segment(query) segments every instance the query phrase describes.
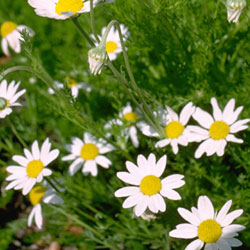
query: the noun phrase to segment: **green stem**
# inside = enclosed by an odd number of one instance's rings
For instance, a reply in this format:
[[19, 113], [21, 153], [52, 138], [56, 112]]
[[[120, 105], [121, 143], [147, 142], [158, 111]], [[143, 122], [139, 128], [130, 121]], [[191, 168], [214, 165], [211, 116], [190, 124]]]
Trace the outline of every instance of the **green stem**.
[[60, 191], [55, 185], [48, 177], [44, 177], [47, 182], [59, 193], [60, 193]]
[[77, 28], [78, 30], [82, 35], [88, 42], [92, 47], [95, 47], [95, 45], [91, 38], [89, 36], [84, 30], [79, 23], [77, 17], [74, 17], [70, 19], [72, 20], [72, 21]]
[[98, 43], [100, 42], [98, 35], [97, 35], [95, 23], [94, 16], [93, 0], [90, 0], [90, 18], [91, 28], [95, 38]]
[[216, 19], [219, 7], [220, 3], [221, 0], [217, 0], [216, 9], [214, 14], [213, 19]]

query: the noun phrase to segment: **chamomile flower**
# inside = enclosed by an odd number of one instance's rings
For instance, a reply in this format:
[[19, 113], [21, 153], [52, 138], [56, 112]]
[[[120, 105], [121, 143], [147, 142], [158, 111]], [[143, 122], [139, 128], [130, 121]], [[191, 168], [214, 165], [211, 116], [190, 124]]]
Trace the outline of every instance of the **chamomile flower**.
[[7, 181], [11, 181], [9, 185], [7, 185], [6, 190], [14, 188], [16, 190], [21, 189], [24, 196], [33, 188], [35, 184], [41, 182], [45, 176], [48, 176], [52, 174], [52, 171], [45, 167], [50, 163], [57, 158], [59, 154], [59, 150], [57, 149], [50, 151], [51, 145], [48, 137], [42, 144], [41, 151], [39, 148], [37, 140], [32, 143], [31, 151], [24, 149], [24, 156], [16, 155], [12, 157], [13, 161], [17, 162], [20, 166], [15, 165], [11, 166], [8, 166], [6, 170], [12, 174], [6, 178]]
[[[105, 45], [105, 49], [111, 61], [116, 59], [118, 54], [122, 52], [121, 41], [120, 43], [119, 32], [113, 25], [108, 34]], [[126, 27], [122, 24], [120, 24], [120, 27], [124, 42], [125, 40], [126, 42], [128, 35], [128, 28]], [[106, 30], [106, 27], [103, 27], [101, 33], [102, 37], [103, 36]], [[92, 38], [95, 38], [93, 37], [95, 36], [91, 35]], [[101, 37], [98, 38], [101, 40]], [[97, 43], [96, 44], [97, 46]]]
[[18, 98], [26, 92], [26, 90], [25, 89], [18, 92], [17, 91], [18, 88], [20, 84], [20, 82], [19, 81], [16, 85], [14, 80], [10, 82], [9, 86], [6, 80], [3, 80], [0, 84], [0, 118], [4, 118], [12, 112], [12, 108], [11, 107], [17, 106], [21, 106], [21, 104], [17, 102], [16, 102]]
[[63, 201], [56, 193], [51, 187], [37, 186], [30, 191], [29, 196], [30, 201], [33, 206], [28, 218], [28, 226], [30, 227], [32, 224], [33, 219], [35, 219], [36, 226], [40, 229], [41, 229], [43, 224], [42, 211], [42, 203], [49, 204], [61, 204], [64, 202]]
[[[163, 126], [164, 133], [166, 138], [162, 139], [155, 144], [155, 148], [161, 148], [166, 146], [170, 144], [174, 153], [177, 154], [179, 150], [178, 145], [179, 144], [183, 146], [187, 146], [190, 141], [192, 141], [189, 130], [186, 126], [189, 120], [195, 109], [192, 102], [188, 102], [184, 107], [181, 112], [179, 116], [171, 108], [167, 106], [165, 110], [159, 110], [156, 115], [159, 117], [161, 125]], [[139, 125], [144, 135], [154, 137], [161, 137], [152, 127], [145, 123], [140, 123]]]
[[97, 139], [88, 133], [86, 132], [83, 136], [83, 140], [76, 137], [72, 138], [72, 144], [65, 147], [72, 153], [62, 158], [63, 161], [70, 161], [74, 160], [72, 164], [70, 165], [69, 169], [69, 173], [72, 177], [83, 165], [82, 172], [85, 173], [90, 172], [92, 176], [97, 176], [98, 171], [97, 168], [97, 164], [105, 168], [109, 168], [111, 162], [108, 158], [103, 155], [115, 149], [110, 145], [106, 143], [103, 139]]
[[213, 108], [213, 116], [199, 108], [198, 107], [192, 117], [204, 128], [197, 126], [188, 126], [188, 129], [191, 131], [193, 140], [198, 142], [203, 141], [196, 150], [195, 154], [195, 158], [199, 158], [205, 153], [210, 156], [216, 153], [218, 156], [222, 156], [227, 142], [243, 143], [243, 140], [236, 138], [233, 134], [240, 131], [247, 129], [249, 127], [246, 125], [250, 120], [250, 119], [237, 120], [237, 119], [243, 108], [242, 106], [234, 110], [235, 106], [235, 100], [231, 99], [227, 104], [223, 111], [219, 107], [216, 99], [213, 97], [211, 100], [211, 104]]
[[[36, 14], [40, 16], [45, 17], [61, 20], [64, 20], [76, 15], [77, 14], [79, 14], [90, 11], [90, 1], [78, 0], [28, 0], [29, 5], [36, 9], [35, 10]], [[94, 8], [98, 1], [94, 0], [93, 2]]]
[[230, 22], [237, 23], [241, 14], [242, 14], [243, 10], [246, 6], [246, 0], [227, 0], [226, 4], [227, 10], [227, 17], [229, 24]]
[[227, 201], [218, 213], [214, 211], [214, 208], [210, 200], [207, 196], [199, 196], [197, 208], [192, 207], [191, 212], [184, 208], [178, 208], [178, 212], [188, 223], [178, 224], [175, 230], [170, 231], [169, 235], [176, 238], [191, 239], [197, 237], [199, 238], [190, 243], [184, 250], [199, 250], [205, 245], [205, 250], [231, 250], [231, 247], [241, 246], [243, 242], [233, 237], [238, 236], [238, 232], [243, 230], [246, 228], [244, 226], [236, 224], [230, 224], [243, 213], [243, 209], [239, 209], [229, 213], [228, 212], [231, 206], [232, 202], [231, 200]]
[[147, 159], [142, 155], [137, 156], [137, 165], [129, 161], [126, 162], [126, 167], [129, 172], [118, 172], [117, 177], [123, 181], [134, 186], [124, 187], [117, 190], [114, 195], [117, 197], [127, 197], [123, 203], [123, 208], [129, 208], [135, 206], [134, 210], [135, 216], [142, 216], [147, 208], [153, 213], [164, 212], [166, 209], [166, 205], [163, 196], [171, 200], [180, 200], [181, 198], [178, 192], [177, 193], [174, 189], [178, 188], [184, 185], [185, 181], [181, 180], [185, 177], [183, 175], [177, 174], [171, 175], [161, 180], [160, 177], [163, 173], [165, 169], [167, 159], [166, 155], [160, 158], [158, 162], [156, 162], [156, 157], [152, 152]]
[[[87, 83], [83, 82], [78, 82], [70, 77], [67, 76], [66, 79], [66, 84], [69, 89], [71, 89], [71, 93], [74, 98], [78, 98], [77, 97], [79, 93], [79, 90], [82, 89], [87, 90], [85, 91], [90, 92], [91, 90], [91, 88]], [[54, 81], [54, 87], [58, 89], [63, 89], [65, 85], [57, 81]], [[54, 90], [51, 88], [48, 89], [48, 90], [50, 94], [54, 94]]]
[[1, 46], [3, 51], [5, 55], [9, 56], [10, 55], [8, 47], [9, 47], [16, 52], [14, 53], [20, 53], [21, 51], [21, 41], [23, 41], [23, 38], [21, 34], [19, 33], [24, 30], [25, 30], [30, 34], [28, 35], [33, 36], [34, 34], [34, 32], [28, 27], [24, 25], [17, 25], [16, 23], [9, 21], [7, 21], [1, 24], [0, 32], [2, 37]]

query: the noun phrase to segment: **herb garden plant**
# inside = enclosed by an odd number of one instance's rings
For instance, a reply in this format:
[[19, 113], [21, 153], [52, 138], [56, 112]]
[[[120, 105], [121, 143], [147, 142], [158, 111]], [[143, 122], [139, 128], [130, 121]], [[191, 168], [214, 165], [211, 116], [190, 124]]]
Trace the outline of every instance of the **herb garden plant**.
[[0, 249], [29, 249], [32, 244], [39, 249], [53, 249], [53, 243], [59, 249], [104, 249], [229, 250], [235, 247], [247, 250], [250, 246], [250, 234], [247, 229], [250, 219], [249, 209], [250, 195], [249, 180], [250, 176], [249, 139], [250, 106], [249, 35], [248, 31], [249, 15], [245, 0], [210, 1], [184, 0], [133, 0], [44, 0], [8, 1], [0, 2], [1, 41], [0, 108], [1, 195], [0, 200], [1, 225], [0, 234]]

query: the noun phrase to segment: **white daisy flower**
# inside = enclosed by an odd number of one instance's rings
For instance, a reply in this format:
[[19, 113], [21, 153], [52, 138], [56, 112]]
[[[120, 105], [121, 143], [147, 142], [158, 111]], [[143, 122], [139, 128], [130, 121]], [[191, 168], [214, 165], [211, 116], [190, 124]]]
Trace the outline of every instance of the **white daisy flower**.
[[231, 206], [232, 202], [231, 200], [227, 201], [218, 213], [214, 211], [214, 208], [210, 200], [207, 196], [199, 196], [197, 208], [193, 207], [191, 212], [184, 208], [178, 208], [179, 213], [188, 223], [178, 224], [175, 230], [170, 231], [169, 235], [176, 238], [191, 239], [197, 237], [199, 238], [190, 243], [184, 250], [199, 250], [205, 245], [205, 250], [231, 250], [231, 247], [241, 246], [243, 242], [233, 237], [238, 236], [238, 232], [243, 230], [246, 228], [244, 226], [236, 224], [230, 224], [243, 213], [243, 209], [239, 209], [229, 213], [228, 212]]
[[[71, 93], [73, 97], [73, 98], [77, 98], [78, 94], [79, 94], [79, 90], [82, 89], [86, 90], [88, 92], [92, 91], [91, 86], [84, 82], [78, 82], [75, 80], [67, 76], [66, 79], [66, 83], [67, 87], [71, 89]], [[54, 81], [54, 87], [57, 89], [63, 89], [65, 85], [57, 81]], [[51, 88], [48, 89], [48, 90], [50, 94], [54, 94], [55, 93], [53, 89]]]
[[1, 35], [2, 37], [1, 46], [3, 51], [5, 55], [9, 56], [10, 55], [8, 47], [9, 47], [16, 52], [14, 53], [20, 53], [21, 51], [21, 41], [23, 41], [24, 40], [21, 34], [19, 33], [21, 32], [24, 30], [25, 30], [30, 34], [28, 35], [33, 36], [34, 34], [33, 30], [28, 27], [24, 25], [17, 25], [16, 23], [9, 21], [5, 21], [7, 22], [2, 23], [0, 30]]
[[[122, 52], [122, 48], [119, 36], [119, 33], [115, 26], [112, 26], [108, 34], [107, 39], [105, 45], [105, 49], [111, 61], [116, 59], [118, 54]], [[120, 27], [124, 42], [125, 40], [126, 42], [128, 35], [128, 28], [126, 27], [122, 24], [120, 24]], [[106, 30], [106, 27], [103, 27], [101, 33], [102, 37], [103, 36]], [[95, 38], [93, 37], [95, 36], [91, 35], [92, 38]], [[101, 38], [99, 35], [99, 39], [101, 40]], [[97, 43], [96, 44], [97, 46]]]
[[82, 172], [85, 173], [90, 172], [92, 176], [97, 176], [98, 171], [97, 168], [97, 164], [103, 167], [103, 168], [107, 168], [111, 165], [111, 161], [106, 157], [102, 155], [107, 153], [115, 149], [111, 145], [107, 144], [103, 139], [97, 139], [88, 133], [86, 131], [83, 136], [83, 140], [76, 137], [72, 138], [72, 144], [65, 146], [71, 154], [68, 155], [62, 158], [63, 161], [70, 161], [74, 160], [72, 164], [70, 165], [69, 169], [69, 173], [72, 177], [83, 165]]
[[56, 193], [51, 187], [45, 188], [47, 187], [40, 186], [36, 186], [30, 191], [29, 196], [30, 201], [33, 206], [28, 218], [28, 226], [30, 227], [32, 224], [33, 219], [35, 219], [36, 226], [40, 229], [42, 228], [43, 223], [42, 212], [42, 208], [41, 204], [42, 202], [48, 204], [62, 204], [63, 200]]
[[227, 0], [226, 4], [227, 10], [227, 17], [229, 24], [230, 22], [237, 23], [239, 19], [239, 18], [243, 11], [243, 10], [246, 6], [246, 1], [244, 0]]
[[14, 165], [12, 166], [8, 166], [6, 170], [12, 174], [5, 179], [12, 182], [5, 188], [8, 190], [14, 188], [15, 190], [22, 189], [23, 196], [30, 192], [34, 185], [42, 181], [44, 177], [51, 175], [52, 171], [45, 167], [50, 163], [57, 158], [59, 154], [59, 150], [57, 149], [50, 151], [51, 145], [48, 137], [42, 144], [41, 151], [39, 148], [37, 140], [32, 143], [31, 151], [24, 149], [24, 156], [16, 155], [11, 158], [21, 166]]
[[[191, 140], [189, 129], [185, 127], [189, 120], [195, 109], [192, 102], [188, 102], [184, 107], [181, 112], [179, 116], [171, 108], [167, 106], [165, 110], [160, 110], [154, 115], [160, 117], [160, 122], [164, 129], [165, 134], [166, 138], [162, 139], [155, 144], [155, 148], [161, 148], [166, 146], [170, 144], [174, 153], [177, 154], [179, 150], [178, 145], [179, 144], [186, 147]], [[154, 137], [160, 137], [160, 135], [149, 125], [143, 122], [139, 124], [141, 130], [144, 135]]]
[[152, 152], [147, 159], [142, 155], [137, 156], [137, 165], [129, 161], [126, 162], [126, 167], [129, 172], [118, 172], [117, 175], [118, 178], [127, 183], [134, 186], [124, 187], [116, 191], [114, 195], [117, 197], [127, 197], [123, 203], [123, 208], [129, 208], [135, 206], [134, 211], [136, 216], [141, 216], [145, 212], [147, 208], [153, 213], [164, 212], [166, 209], [166, 205], [163, 196], [171, 200], [180, 200], [181, 198], [178, 192], [177, 193], [174, 189], [178, 188], [184, 185], [185, 181], [181, 180], [185, 177], [183, 175], [177, 174], [171, 175], [161, 180], [159, 177], [162, 175], [165, 169], [167, 159], [166, 155], [160, 158], [158, 162], [156, 162], [156, 157]]
[[17, 91], [18, 88], [20, 84], [20, 82], [19, 81], [16, 85], [14, 80], [10, 82], [9, 86], [6, 80], [3, 80], [0, 84], [0, 118], [4, 118], [12, 112], [12, 108], [10, 107], [17, 106], [21, 106], [21, 104], [17, 102], [17, 99], [27, 91], [25, 89], [18, 92]]
[[[90, 11], [90, 1], [78, 0], [28, 0], [29, 5], [36, 9], [35, 10], [36, 14], [40, 16], [45, 17], [61, 20], [64, 20], [76, 15], [77, 14], [79, 14]], [[94, 0], [93, 2], [94, 8], [98, 1]]]
[[192, 136], [193, 140], [198, 142], [203, 141], [199, 146], [195, 153], [195, 158], [199, 158], [205, 153], [210, 156], [216, 153], [218, 156], [222, 156], [226, 145], [229, 141], [237, 143], [243, 143], [243, 140], [236, 138], [233, 134], [240, 131], [247, 129], [249, 127], [246, 125], [250, 120], [249, 119], [240, 120], [236, 121], [243, 108], [242, 106], [234, 110], [235, 106], [235, 100], [233, 99], [230, 100], [222, 112], [218, 105], [217, 100], [213, 97], [211, 100], [211, 104], [213, 108], [213, 116], [199, 108], [198, 107], [192, 117], [204, 128], [197, 126], [188, 126], [188, 129], [192, 132]]

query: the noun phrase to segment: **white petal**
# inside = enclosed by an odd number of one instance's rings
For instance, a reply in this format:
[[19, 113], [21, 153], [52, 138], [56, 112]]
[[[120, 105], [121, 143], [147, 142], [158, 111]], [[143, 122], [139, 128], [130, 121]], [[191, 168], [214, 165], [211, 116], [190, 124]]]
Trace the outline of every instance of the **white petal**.
[[232, 200], [230, 200], [226, 202], [220, 210], [218, 214], [217, 213], [216, 221], [221, 224], [221, 223], [224, 219], [226, 216], [226, 215], [230, 208], [232, 204]]
[[140, 180], [131, 174], [130, 174], [126, 172], [118, 172], [117, 175], [118, 178], [125, 182], [129, 184], [135, 185], [139, 185], [140, 184]]
[[42, 171], [43, 176], [49, 176], [53, 173], [52, 172], [50, 169], [46, 168], [45, 167]]
[[217, 101], [216, 98], [212, 97], [214, 98], [211, 98], [211, 104], [213, 108], [213, 115], [216, 121], [221, 120], [222, 120], [222, 113], [221, 109], [220, 109]]
[[138, 127], [144, 135], [151, 137], [156, 137], [160, 135], [149, 125], [144, 122], [138, 122], [137, 125]]
[[231, 225], [224, 227], [222, 230], [223, 234], [222, 232], [222, 237], [226, 238], [233, 233], [236, 233], [245, 229], [245, 226], [244, 226], [237, 224], [231, 224]]
[[195, 107], [194, 107], [192, 102], [189, 102], [189, 103], [185, 105], [185, 106], [182, 110], [180, 114], [180, 119], [179, 119], [183, 126], [185, 126], [188, 122], [191, 116], [194, 112], [195, 111]]
[[166, 182], [165, 183], [164, 187], [166, 187], [168, 189], [175, 189], [181, 187], [185, 184], [185, 181], [181, 180], [178, 181], [170, 183]]
[[171, 118], [171, 120], [178, 121], [179, 120], [178, 116], [171, 108], [167, 106], [167, 110], [169, 115]]
[[58, 149], [54, 149], [56, 150], [53, 150], [48, 154], [46, 158], [41, 159], [43, 162], [45, 166], [46, 166], [57, 158], [60, 152]]
[[162, 184], [165, 185], [165, 184], [170, 185], [172, 183], [178, 182], [179, 181], [184, 178], [184, 175], [176, 174], [172, 174], [174, 175], [170, 175], [166, 177], [162, 180]]
[[126, 164], [125, 162], [127, 170], [131, 173], [130, 174], [134, 175], [136, 177], [141, 178], [142, 176], [141, 172], [137, 166], [133, 163], [129, 161], [126, 161]]
[[32, 151], [33, 159], [35, 160], [39, 160], [40, 158], [40, 153], [38, 145], [38, 141], [36, 140], [35, 140], [32, 145]]
[[23, 195], [25, 195], [29, 193], [35, 184], [36, 183], [36, 179], [32, 178], [29, 178], [25, 184], [24, 185], [22, 192]]
[[137, 193], [139, 194], [136, 194], [125, 199], [125, 201], [124, 201], [122, 206], [124, 207], [122, 208], [129, 208], [135, 206], [143, 197], [142, 193]]
[[221, 140], [219, 140], [217, 144], [217, 150], [216, 151], [218, 152], [216, 152], [218, 156], [220, 156], [224, 155], [225, 145], [226, 147], [227, 141], [223, 139]]
[[161, 148], [166, 146], [170, 143], [170, 139], [166, 139], [168, 138], [164, 139], [163, 139], [157, 142], [155, 145], [156, 148]]
[[12, 157], [13, 161], [14, 161], [21, 165], [22, 166], [26, 167], [27, 166], [29, 162], [25, 157], [17, 155], [16, 155]]
[[191, 239], [197, 236], [197, 229], [195, 230], [190, 230], [190, 228], [179, 228], [181, 229], [176, 229], [169, 232], [169, 234], [171, 237], [178, 238], [187, 239]]
[[171, 144], [173, 152], [175, 153], [173, 154], [177, 154], [179, 150], [178, 145], [177, 139], [173, 139], [170, 144]]
[[200, 217], [203, 220], [210, 219], [214, 219], [214, 208], [210, 199], [206, 196], [200, 196], [198, 200], [198, 209]]
[[137, 216], [141, 216], [145, 211], [148, 206], [149, 200], [149, 196], [145, 196], [141, 199], [140, 203], [139, 201], [135, 207], [135, 215]]
[[204, 250], [213, 250], [213, 245], [209, 243], [208, 242], [205, 246]]
[[32, 225], [32, 221], [35, 214], [36, 208], [37, 207], [33, 207], [28, 217], [28, 226], [30, 227]]
[[135, 148], [136, 146], [136, 149], [139, 145], [139, 143], [137, 135], [137, 131], [135, 126], [131, 126], [129, 130], [130, 137], [132, 142]]
[[123, 197], [132, 196], [140, 192], [140, 191], [139, 187], [124, 187], [119, 189], [113, 194], [117, 197]]
[[167, 156], [165, 155], [161, 157], [158, 161], [153, 169], [155, 176], [160, 177], [164, 171], [166, 166], [167, 160]]
[[49, 138], [45, 138], [47, 139], [43, 142], [41, 149], [41, 154], [40, 158], [41, 160], [47, 157], [49, 153], [51, 145], [50, 141], [49, 143]]
[[232, 250], [230, 245], [225, 239], [221, 238], [216, 242], [218, 245], [220, 250]]
[[231, 246], [233, 247], [237, 247], [242, 246], [242, 242], [239, 240], [235, 238], [228, 238], [230, 239], [226, 239]]
[[[212, 138], [208, 139], [201, 143], [195, 152], [195, 158], [200, 158], [205, 152], [208, 153], [211, 151], [214, 151], [215, 149], [214, 144], [215, 146], [215, 142]], [[211, 153], [210, 154], [211, 156]]]
[[250, 122], [250, 119], [242, 119], [244, 120], [240, 120], [235, 123], [232, 125], [231, 125], [230, 129], [230, 133], [235, 133], [243, 130], [249, 127], [245, 125], [245, 124]]
[[28, 161], [32, 161], [33, 159], [33, 157], [30, 151], [25, 148], [24, 149], [24, 153], [25, 155], [28, 160]]
[[83, 163], [83, 160], [81, 158], [77, 158], [70, 166], [69, 168], [69, 172], [70, 176], [73, 176], [81, 167]]
[[193, 225], [198, 226], [199, 226], [199, 225], [201, 222], [199, 218], [189, 211], [187, 209], [183, 208], [179, 208], [177, 209], [180, 215], [187, 221]]
[[204, 243], [200, 240], [198, 239], [193, 241], [184, 249], [187, 250], [199, 250], [203, 247]]
[[223, 227], [228, 226], [230, 224], [243, 213], [243, 210], [241, 209], [237, 209], [239, 210], [236, 210], [226, 215], [224, 219], [222, 220], [221, 225]]
[[155, 196], [158, 201], [158, 206], [160, 207], [158, 207], [161, 212], [165, 212], [166, 210], [166, 204], [162, 196], [158, 194], [155, 195]]
[[107, 157], [100, 155], [98, 155], [95, 160], [96, 160], [97, 164], [98, 164], [105, 168], [110, 168], [108, 167], [112, 164], [111, 162]]
[[180, 200], [181, 198], [181, 197], [178, 192], [175, 191], [171, 189], [166, 188], [162, 188], [160, 192], [160, 194], [164, 196], [165, 197], [166, 197], [171, 200]]
[[156, 195], [151, 196], [149, 198], [148, 207], [150, 211], [154, 213], [158, 213], [159, 209], [159, 200], [158, 200]]
[[69, 161], [74, 160], [76, 156], [72, 154], [69, 154], [69, 155], [62, 157], [62, 161]]
[[211, 115], [207, 112], [202, 110], [203, 109], [197, 108], [196, 109], [196, 110], [193, 115], [192, 115], [195, 120], [203, 127], [209, 129], [211, 125], [214, 121]]
[[236, 143], [243, 143], [243, 140], [238, 138], [231, 134], [229, 134], [226, 138], [227, 141], [230, 141]]
[[92, 176], [97, 176], [98, 172], [96, 162], [93, 160], [89, 160], [87, 161], [86, 161], [82, 170], [83, 173], [88, 172], [90, 172]]
[[26, 167], [18, 166], [10, 166], [5, 169], [10, 173], [24, 175], [26, 175]]
[[39, 203], [36, 207], [35, 216], [35, 221], [38, 228], [41, 229], [42, 227], [43, 222], [42, 217], [41, 205]]

